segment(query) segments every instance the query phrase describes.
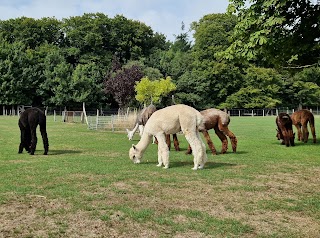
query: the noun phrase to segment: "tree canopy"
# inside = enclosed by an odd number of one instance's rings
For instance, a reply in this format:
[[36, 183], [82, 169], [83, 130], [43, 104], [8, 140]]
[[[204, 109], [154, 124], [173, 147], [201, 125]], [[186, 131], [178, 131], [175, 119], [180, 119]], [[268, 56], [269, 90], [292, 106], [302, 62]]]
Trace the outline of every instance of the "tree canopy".
[[[257, 0], [248, 1], [240, 0], [231, 0], [227, 13], [211, 14], [205, 15], [190, 25], [188, 30], [182, 22], [181, 33], [176, 35], [173, 42], [167, 40], [162, 33], [153, 31], [151, 27], [139, 21], [129, 19], [121, 14], [111, 18], [101, 13], [86, 13], [81, 16], [73, 16], [60, 20], [53, 18], [36, 19], [24, 17], [0, 21], [0, 105], [26, 105], [60, 107], [81, 107], [83, 101], [91, 107], [118, 107], [137, 106], [142, 103], [156, 103], [161, 107], [172, 103], [170, 96], [174, 95], [175, 102], [187, 104], [198, 109], [204, 109], [212, 107], [229, 108], [299, 107], [309, 107], [318, 106], [320, 93], [320, 78], [319, 67], [320, 45], [319, 5], [313, 1], [301, 0], [271, 0], [267, 1]], [[189, 33], [193, 34], [192, 40]]]
[[224, 57], [228, 59], [240, 59], [253, 60], [268, 67], [299, 66], [312, 65], [319, 62], [320, 48], [319, 41], [320, 43], [320, 5], [308, 0], [298, 0], [294, 1], [290, 0], [281, 1], [277, 0], [271, 0], [267, 1], [261, 0], [253, 0], [247, 5], [246, 1], [242, 0], [230, 0], [229, 13], [237, 13], [238, 20], [233, 32], [232, 39], [232, 43], [225, 52]]

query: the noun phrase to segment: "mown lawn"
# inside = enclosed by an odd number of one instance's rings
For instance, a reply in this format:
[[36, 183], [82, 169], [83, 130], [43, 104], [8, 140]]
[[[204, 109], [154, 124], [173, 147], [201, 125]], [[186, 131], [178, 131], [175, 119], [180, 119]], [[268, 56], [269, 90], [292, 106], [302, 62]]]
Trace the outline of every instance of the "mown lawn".
[[[237, 153], [232, 153], [230, 142], [227, 154], [214, 156], [207, 150], [209, 160], [204, 169], [196, 171], [190, 170], [193, 166], [192, 156], [185, 154], [187, 144], [183, 135], [179, 135], [181, 152], [170, 150], [170, 169], [157, 168], [157, 146], [152, 144], [148, 147], [141, 164], [133, 164], [128, 157], [128, 151], [132, 143], [137, 143], [140, 137], [136, 134], [133, 141], [128, 141], [125, 133], [115, 133], [103, 131], [90, 131], [85, 125], [54, 122], [52, 117], [48, 117], [49, 155], [44, 156], [41, 138], [38, 130], [38, 145], [34, 157], [26, 153], [18, 154], [19, 136], [18, 117], [8, 117], [0, 116], [0, 237], [183, 237], [320, 237], [320, 142], [314, 145], [310, 137], [308, 143], [297, 142], [295, 147], [287, 147], [280, 145], [276, 137], [275, 117], [232, 117], [230, 127], [239, 140]], [[211, 135], [217, 150], [221, 150], [221, 144], [212, 131]], [[320, 118], [316, 117], [316, 130], [319, 134]]]

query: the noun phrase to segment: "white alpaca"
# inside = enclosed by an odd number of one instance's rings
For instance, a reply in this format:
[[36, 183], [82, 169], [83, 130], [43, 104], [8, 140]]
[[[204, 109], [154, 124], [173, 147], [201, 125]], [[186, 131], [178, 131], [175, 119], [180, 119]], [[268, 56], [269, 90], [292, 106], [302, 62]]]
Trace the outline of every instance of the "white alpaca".
[[203, 118], [199, 111], [187, 105], [181, 104], [170, 106], [154, 112], [147, 122], [144, 129], [143, 134], [137, 145], [132, 145], [129, 151], [129, 157], [135, 163], [139, 163], [153, 136], [157, 137], [158, 141], [158, 167], [164, 165], [164, 168], [169, 168], [169, 150], [166, 143], [165, 134], [174, 134], [182, 131], [190, 145], [194, 156], [194, 165], [193, 170], [202, 169], [207, 161], [207, 157], [205, 145], [202, 141], [199, 132], [203, 127]]

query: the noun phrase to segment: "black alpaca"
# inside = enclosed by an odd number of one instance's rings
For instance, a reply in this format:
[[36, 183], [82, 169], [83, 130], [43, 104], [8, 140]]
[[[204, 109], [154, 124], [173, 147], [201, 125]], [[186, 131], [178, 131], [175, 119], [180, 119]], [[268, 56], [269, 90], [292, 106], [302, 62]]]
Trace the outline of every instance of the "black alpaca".
[[44, 155], [47, 155], [49, 147], [48, 139], [46, 129], [46, 117], [44, 113], [38, 108], [33, 107], [35, 108], [29, 108], [22, 112], [19, 119], [18, 124], [20, 128], [21, 136], [21, 140], [19, 148], [19, 153], [22, 153], [24, 148], [33, 156], [36, 148], [37, 141], [36, 130], [36, 129], [39, 124], [40, 128], [40, 131], [42, 136], [44, 148]]

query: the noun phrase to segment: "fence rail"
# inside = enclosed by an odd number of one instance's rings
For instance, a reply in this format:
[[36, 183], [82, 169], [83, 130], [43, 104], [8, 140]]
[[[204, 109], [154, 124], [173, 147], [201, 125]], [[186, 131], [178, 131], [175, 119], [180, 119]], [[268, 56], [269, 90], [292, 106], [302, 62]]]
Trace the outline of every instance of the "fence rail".
[[[130, 110], [128, 109], [125, 111], [116, 110], [108, 111], [87, 111], [86, 115], [81, 111], [60, 111], [50, 110], [46, 111], [47, 115], [53, 116], [53, 120], [56, 121], [71, 123], [87, 123], [88, 129], [93, 130], [103, 130], [115, 132], [119, 131], [123, 132], [127, 129], [132, 129], [135, 125], [136, 120], [138, 113], [138, 109], [134, 109]], [[232, 117], [245, 117], [252, 116], [250, 117], [259, 116], [277, 116], [279, 113], [284, 112], [291, 114], [295, 111], [294, 109], [284, 108], [275, 108], [271, 109], [231, 109], [226, 112]], [[3, 115], [11, 116], [18, 115], [17, 110], [12, 109], [12, 111], [4, 114]], [[316, 108], [310, 108], [314, 115], [320, 115], [320, 111], [318, 107]]]

